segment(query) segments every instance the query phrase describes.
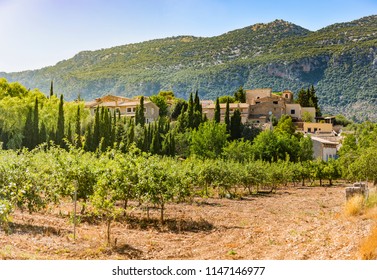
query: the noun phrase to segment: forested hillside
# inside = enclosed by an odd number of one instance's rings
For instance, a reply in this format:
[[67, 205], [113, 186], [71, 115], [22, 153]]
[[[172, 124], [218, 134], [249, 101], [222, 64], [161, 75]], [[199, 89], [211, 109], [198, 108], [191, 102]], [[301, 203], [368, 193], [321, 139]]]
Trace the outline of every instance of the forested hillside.
[[88, 100], [110, 93], [123, 96], [152, 95], [162, 90], [171, 90], [179, 97], [188, 98], [189, 93], [198, 90], [201, 99], [212, 99], [221, 95], [231, 94], [241, 86], [245, 88], [272, 87], [274, 91], [290, 89], [296, 93], [302, 88], [314, 84], [324, 113], [341, 113], [359, 120], [367, 118], [377, 120], [375, 100], [377, 96], [376, 88], [377, 36], [377, 16], [370, 16], [351, 22], [332, 25], [320, 30], [313, 32], [281, 20], [266, 24], [257, 24], [214, 37], [204, 38], [185, 36], [155, 40], [94, 51], [84, 51], [69, 59], [39, 70], [14, 73], [1, 73], [9, 82], [18, 81], [30, 88], [38, 88], [43, 92], [48, 92], [51, 80], [54, 80], [55, 89], [69, 100], [73, 100], [80, 94], [81, 98]]

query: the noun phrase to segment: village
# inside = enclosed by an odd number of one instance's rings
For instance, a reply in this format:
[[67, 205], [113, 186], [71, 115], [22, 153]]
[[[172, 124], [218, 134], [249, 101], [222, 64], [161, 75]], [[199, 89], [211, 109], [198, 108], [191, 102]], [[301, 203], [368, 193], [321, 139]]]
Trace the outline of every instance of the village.
[[[331, 158], [336, 160], [338, 151], [341, 146], [341, 139], [342, 125], [334, 125], [335, 116], [323, 117], [316, 117], [316, 108], [312, 107], [303, 107], [299, 104], [294, 102], [294, 94], [289, 89], [278, 93], [273, 93], [272, 88], [245, 89], [246, 102], [242, 103], [241, 102], [229, 103], [229, 107], [231, 116], [237, 108], [241, 114], [241, 120], [243, 124], [250, 123], [264, 130], [273, 130], [272, 118], [280, 119], [284, 115], [290, 116], [295, 124], [297, 131], [310, 136], [313, 143], [313, 158], [319, 158], [327, 162]], [[140, 98], [129, 98], [111, 95], [106, 95], [91, 101], [85, 102], [85, 107], [89, 109], [94, 116], [97, 107], [106, 107], [113, 113], [114, 111], [125, 117], [134, 118]], [[144, 111], [146, 123], [151, 123], [157, 121], [159, 114], [159, 107], [147, 97], [144, 103]], [[215, 101], [211, 100], [200, 100], [203, 114], [208, 120], [213, 120], [215, 116]], [[220, 103], [220, 117], [222, 123], [224, 121], [226, 110], [226, 103]]]

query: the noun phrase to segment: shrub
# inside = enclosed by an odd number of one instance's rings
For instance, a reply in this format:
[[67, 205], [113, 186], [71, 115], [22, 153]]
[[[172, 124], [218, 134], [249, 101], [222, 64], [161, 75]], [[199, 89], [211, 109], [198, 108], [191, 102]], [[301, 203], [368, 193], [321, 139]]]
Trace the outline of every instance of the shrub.
[[363, 241], [361, 244], [359, 251], [363, 260], [376, 260], [377, 258], [377, 226], [375, 226], [372, 231], [370, 235], [365, 239]]
[[345, 214], [348, 216], [355, 216], [361, 214], [363, 208], [364, 202], [364, 197], [361, 195], [355, 195], [346, 202], [345, 209]]

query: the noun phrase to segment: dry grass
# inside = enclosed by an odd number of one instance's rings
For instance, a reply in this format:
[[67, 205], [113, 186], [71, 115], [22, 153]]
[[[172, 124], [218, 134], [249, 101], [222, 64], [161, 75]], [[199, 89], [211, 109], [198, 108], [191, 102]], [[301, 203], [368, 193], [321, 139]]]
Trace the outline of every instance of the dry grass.
[[376, 260], [377, 258], [377, 226], [374, 226], [369, 236], [362, 241], [360, 248], [360, 254], [362, 259], [365, 260]]
[[344, 211], [347, 216], [356, 216], [361, 214], [363, 210], [364, 206], [364, 196], [360, 195], [356, 195], [347, 200], [346, 202]]
[[106, 246], [106, 223], [82, 219], [77, 229], [77, 240], [73, 240], [73, 226], [68, 213], [72, 208], [72, 203], [63, 206], [59, 209], [31, 215], [15, 211], [8, 233], [0, 230], [0, 259], [146, 259], [150, 260], [163, 259], [183, 259], [187, 260], [214, 259], [255, 259], [294, 260], [307, 259], [317, 260], [340, 259], [360, 259], [361, 238], [370, 235], [375, 213], [370, 209], [366, 209], [368, 214], [358, 216], [346, 217], [344, 213], [345, 194], [343, 187], [322, 188], [318, 187], [282, 188], [273, 194], [246, 196], [241, 199], [196, 199], [192, 202], [179, 204], [171, 203], [166, 206], [166, 221], [164, 225], [159, 224], [159, 209], [150, 209], [149, 220], [143, 209], [137, 207], [137, 202], [131, 205], [128, 218], [115, 221], [112, 225], [112, 246]]

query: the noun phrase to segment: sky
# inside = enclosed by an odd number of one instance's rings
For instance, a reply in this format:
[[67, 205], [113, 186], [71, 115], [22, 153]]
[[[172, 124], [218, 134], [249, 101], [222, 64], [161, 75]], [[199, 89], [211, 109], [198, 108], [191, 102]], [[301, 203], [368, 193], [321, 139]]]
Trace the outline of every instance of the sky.
[[14, 72], [37, 69], [47, 66], [53, 65], [62, 60], [71, 58], [80, 51], [89, 50], [94, 50], [155, 39], [183, 35], [210, 37], [220, 35], [229, 31], [258, 23], [266, 23], [279, 19], [285, 20], [314, 31], [335, 23], [351, 21], [365, 16], [377, 14], [377, 0], [281, 0], [277, 1], [267, 0], [85, 0], [0, 0], [0, 72]]

